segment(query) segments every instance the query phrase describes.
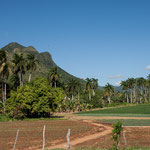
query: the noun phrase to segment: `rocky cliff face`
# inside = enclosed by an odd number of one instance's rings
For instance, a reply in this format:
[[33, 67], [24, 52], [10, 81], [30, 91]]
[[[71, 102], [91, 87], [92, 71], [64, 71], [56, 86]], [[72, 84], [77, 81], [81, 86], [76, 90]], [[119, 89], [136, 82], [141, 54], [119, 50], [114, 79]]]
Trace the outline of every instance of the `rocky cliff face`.
[[32, 46], [25, 47], [15, 42], [11, 42], [13, 43], [10, 43], [2, 48], [3, 49], [8, 52], [8, 53], [9, 60], [12, 60], [13, 54], [16, 53], [23, 53], [24, 57], [25, 56], [29, 53], [30, 53], [34, 54], [37, 59], [39, 60], [39, 64], [37, 69], [33, 74], [33, 78], [40, 77], [40, 76], [45, 77], [47, 77], [47, 75], [50, 70], [51, 69], [56, 66], [58, 67], [58, 71], [61, 75], [61, 80], [65, 81], [73, 78], [78, 79], [80, 78], [75, 77], [72, 75], [68, 73], [58, 66], [56, 64], [53, 60], [50, 53], [48, 52], [44, 52], [40, 53]]

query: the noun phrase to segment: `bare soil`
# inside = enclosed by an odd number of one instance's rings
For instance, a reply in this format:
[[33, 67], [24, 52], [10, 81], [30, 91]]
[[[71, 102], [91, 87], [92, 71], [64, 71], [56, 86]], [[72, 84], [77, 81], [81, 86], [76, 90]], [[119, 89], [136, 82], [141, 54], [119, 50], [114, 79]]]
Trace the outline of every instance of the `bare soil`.
[[[82, 147], [93, 147], [108, 148], [112, 147], [113, 142], [111, 136], [112, 128], [110, 123], [106, 123], [95, 121], [97, 119], [150, 119], [149, 117], [142, 117], [144, 118], [138, 117], [95, 117], [79, 116], [75, 115], [68, 113], [70, 114], [63, 114], [68, 120], [34, 121], [27, 121], [5, 122], [7, 123], [1, 122], [0, 125], [0, 150], [8, 150], [12, 149], [15, 139], [17, 129], [20, 129], [20, 131], [16, 147], [17, 150], [36, 150], [42, 148], [42, 136], [43, 126], [46, 125], [46, 143], [45, 147], [48, 149], [61, 148], [67, 148], [66, 137], [67, 132], [70, 127], [71, 131], [71, 137], [70, 135], [71, 148]], [[133, 146], [150, 147], [150, 127], [123, 127], [126, 135], [127, 146]], [[121, 137], [120, 147], [125, 147], [124, 139], [125, 138]]]

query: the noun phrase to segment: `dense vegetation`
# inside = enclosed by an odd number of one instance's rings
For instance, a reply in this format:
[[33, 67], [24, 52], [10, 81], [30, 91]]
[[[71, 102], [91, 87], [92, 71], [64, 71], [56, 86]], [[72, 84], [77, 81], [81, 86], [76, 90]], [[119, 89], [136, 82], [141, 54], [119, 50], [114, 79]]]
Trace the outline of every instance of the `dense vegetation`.
[[[124, 104], [129, 103], [149, 103], [150, 99], [150, 74], [147, 79], [141, 78], [133, 79], [135, 78], [130, 78], [126, 81], [122, 81], [121, 85], [122, 87], [122, 92], [115, 90], [113, 86], [109, 84], [109, 83], [100, 90], [98, 84], [98, 80], [93, 78], [87, 78], [86, 80], [82, 80], [77, 78], [71, 77], [66, 77], [63, 81], [61, 77], [65, 74], [60, 72], [60, 68], [55, 65], [52, 62], [46, 66], [52, 65], [49, 72], [42, 77], [40, 76], [34, 76], [37, 70], [43, 66], [43, 61], [47, 58], [44, 56], [42, 61], [39, 54], [33, 47], [24, 48], [20, 45], [16, 45], [19, 47], [9, 45], [0, 50], [0, 88], [2, 92], [1, 94], [0, 109], [1, 113], [6, 113], [9, 117], [16, 118], [44, 117], [49, 116], [54, 112], [84, 111], [88, 109], [95, 108], [99, 108], [107, 105], [112, 106]], [[121, 107], [118, 111], [121, 113], [122, 112]], [[135, 111], [138, 112], [138, 109]], [[127, 110], [129, 113], [131, 112]]]

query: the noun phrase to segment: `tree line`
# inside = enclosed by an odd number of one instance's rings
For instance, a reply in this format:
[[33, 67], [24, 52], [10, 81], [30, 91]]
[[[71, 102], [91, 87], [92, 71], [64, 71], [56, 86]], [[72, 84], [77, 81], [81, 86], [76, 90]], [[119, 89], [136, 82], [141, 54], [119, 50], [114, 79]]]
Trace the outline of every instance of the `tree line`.
[[129, 78], [125, 81], [122, 81], [121, 84], [124, 95], [125, 99], [126, 97], [126, 102], [129, 103], [143, 103], [150, 102], [150, 74], [149, 76], [148, 74], [147, 79], [146, 79], [142, 77], [138, 78]]
[[[108, 83], [104, 87], [100, 89], [98, 85], [98, 79], [92, 78], [86, 78], [82, 83], [80, 79], [73, 78], [65, 82], [61, 79], [61, 75], [58, 71], [57, 66], [51, 69], [47, 75], [47, 78], [40, 77], [33, 80], [32, 77], [33, 72], [38, 68], [39, 62], [34, 55], [30, 53], [25, 56], [21, 53], [15, 53], [12, 58], [12, 60], [8, 60], [8, 53], [4, 50], [0, 50], [0, 85], [1, 91], [0, 111], [8, 113], [12, 117], [16, 116], [25, 117], [46, 116], [52, 112], [57, 111], [66, 111], [64, 112], [73, 111], [85, 111], [92, 108], [99, 108], [108, 105], [126, 103], [143, 103], [150, 102], [150, 74], [147, 79], [141, 78], [130, 78], [125, 81], [121, 82], [122, 91], [116, 91], [114, 87]], [[24, 75], [28, 76], [28, 80], [24, 81]]]

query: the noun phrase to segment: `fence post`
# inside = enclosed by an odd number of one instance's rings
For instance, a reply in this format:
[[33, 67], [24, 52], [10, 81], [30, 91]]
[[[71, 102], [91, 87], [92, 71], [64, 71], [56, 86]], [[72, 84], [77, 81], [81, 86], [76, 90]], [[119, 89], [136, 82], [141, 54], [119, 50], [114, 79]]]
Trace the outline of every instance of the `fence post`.
[[42, 150], [46, 149], [45, 148], [45, 126], [44, 124], [43, 131], [43, 149]]
[[127, 146], [126, 137], [125, 135], [125, 131], [123, 131], [123, 135], [125, 146]]
[[18, 128], [15, 141], [14, 145], [13, 150], [15, 150], [16, 145], [19, 133], [19, 129]]
[[70, 129], [68, 129], [68, 132], [66, 138], [67, 136], [67, 139], [68, 149], [70, 149], [70, 137], [69, 139], [70, 135]]

